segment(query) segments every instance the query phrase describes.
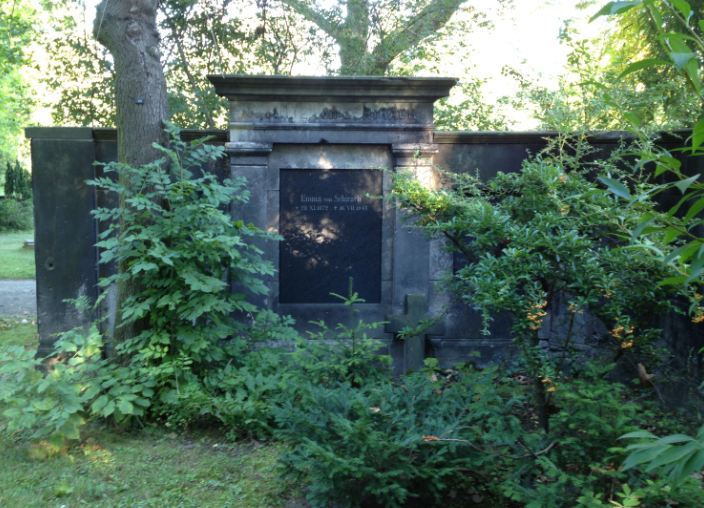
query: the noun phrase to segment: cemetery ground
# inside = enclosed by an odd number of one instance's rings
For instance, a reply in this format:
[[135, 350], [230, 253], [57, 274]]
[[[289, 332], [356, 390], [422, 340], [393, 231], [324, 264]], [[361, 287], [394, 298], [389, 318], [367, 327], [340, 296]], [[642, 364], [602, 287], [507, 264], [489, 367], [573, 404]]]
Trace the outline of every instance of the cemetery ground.
[[[68, 449], [56, 449], [47, 443], [18, 443], [6, 434], [0, 434], [0, 507], [90, 506], [241, 507], [297, 506], [296, 501], [288, 501], [291, 492], [295, 492], [291, 485], [281, 481], [277, 464], [280, 446], [255, 442], [231, 442], [214, 433], [175, 433], [165, 429], [146, 428], [135, 432], [128, 432], [102, 427], [89, 428], [80, 443]], [[0, 344], [37, 348], [36, 323], [24, 323], [18, 318], [0, 318]]]
[[34, 253], [32, 249], [23, 248], [24, 240], [33, 239], [34, 235], [32, 231], [25, 231], [23, 232], [0, 233], [0, 280], [9, 279], [33, 279], [35, 276]]

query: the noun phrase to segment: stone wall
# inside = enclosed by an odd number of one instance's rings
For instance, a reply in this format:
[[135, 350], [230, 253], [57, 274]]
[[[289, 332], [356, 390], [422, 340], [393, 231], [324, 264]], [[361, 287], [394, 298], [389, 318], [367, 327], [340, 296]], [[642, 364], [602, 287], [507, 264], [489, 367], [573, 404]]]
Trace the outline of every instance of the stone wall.
[[[239, 174], [248, 177], [253, 199], [246, 208], [233, 210], [233, 215], [270, 229], [278, 229], [283, 207], [292, 205], [282, 198], [281, 175], [288, 170], [321, 171], [320, 175], [333, 175], [332, 170], [351, 171], [368, 168], [425, 170], [433, 165], [444, 170], [477, 172], [486, 179], [501, 171], [518, 171], [524, 158], [541, 150], [552, 133], [514, 133], [428, 132], [425, 125], [418, 130], [422, 142], [409, 144], [411, 131], [402, 129], [402, 142], [394, 143], [395, 130], [387, 128], [384, 135], [372, 135], [370, 126], [357, 130], [363, 141], [343, 143], [342, 128], [326, 130], [319, 125], [303, 134], [300, 124], [295, 128], [297, 142], [282, 142], [284, 127], [272, 129], [274, 139], [267, 141], [259, 128], [247, 130], [243, 119], [237, 118], [237, 131], [244, 140], [232, 141], [227, 132], [185, 131], [184, 138], [213, 136], [212, 143], [225, 144], [231, 159], [213, 170], [227, 174]], [[35, 207], [38, 316], [41, 354], [49, 351], [58, 332], [102, 318], [108, 318], [115, 312], [110, 301], [99, 311], [79, 313], [65, 300], [83, 296], [93, 301], [98, 297], [97, 280], [111, 267], [98, 267], [96, 247], [98, 226], [89, 213], [94, 207], [110, 204], [86, 182], [102, 171], [93, 162], [109, 162], [116, 157], [115, 131], [107, 129], [69, 128], [29, 128], [26, 135], [31, 138]], [[478, 355], [480, 363], [511, 355], [509, 319], [497, 319], [488, 337], [481, 334], [481, 320], [477, 313], [449, 296], [439, 281], [452, 270], [453, 260], [438, 240], [430, 241], [411, 229], [387, 202], [380, 211], [380, 239], [379, 294], [361, 307], [365, 319], [389, 321], [403, 313], [408, 294], [422, 297], [429, 315], [446, 311], [442, 326], [429, 333], [424, 354], [438, 357], [442, 366]], [[298, 301], [280, 297], [281, 282], [278, 277], [270, 280], [270, 293], [257, 303], [277, 311], [293, 315], [304, 328], [309, 321], [323, 319], [332, 324], [345, 319], [344, 307], [334, 302]], [[704, 344], [685, 321], [663, 317], [671, 347], [685, 355]], [[368, 122], [376, 118], [408, 121], [409, 115], [370, 113], [371, 107], [355, 116], [338, 109], [334, 116], [329, 105], [319, 105], [339, 125], [339, 120]], [[615, 134], [596, 135], [589, 141], [604, 154], [615, 147], [619, 138]], [[405, 351], [387, 327], [386, 342], [402, 371]], [[282, 259], [280, 243], [263, 245], [268, 256], [278, 265]], [[599, 323], [584, 323], [581, 340], [586, 348]], [[561, 312], [556, 308], [555, 319], [547, 323], [546, 334], [559, 334]], [[276, 110], [284, 119], [298, 114], [280, 106]], [[389, 188], [388, 172], [383, 175], [381, 185], [384, 192]], [[351, 186], [355, 180], [337, 179]], [[347, 196], [342, 188], [340, 200]]]
[[[113, 267], [97, 264], [98, 254], [96, 247], [99, 226], [90, 213], [96, 206], [115, 206], [109, 198], [86, 182], [103, 174], [100, 165], [117, 159], [116, 131], [112, 129], [75, 128], [69, 127], [47, 128], [33, 127], [25, 130], [31, 142], [35, 235], [35, 250], [38, 328], [40, 337], [39, 355], [49, 354], [58, 333], [99, 320], [109, 321], [114, 314], [113, 303], [109, 298], [101, 309], [78, 311], [70, 301], [83, 296], [90, 302], [95, 302], [99, 294], [97, 284], [98, 279], [109, 272]], [[213, 143], [224, 144], [227, 134], [222, 131], [183, 131], [184, 139], [193, 139], [213, 135]]]

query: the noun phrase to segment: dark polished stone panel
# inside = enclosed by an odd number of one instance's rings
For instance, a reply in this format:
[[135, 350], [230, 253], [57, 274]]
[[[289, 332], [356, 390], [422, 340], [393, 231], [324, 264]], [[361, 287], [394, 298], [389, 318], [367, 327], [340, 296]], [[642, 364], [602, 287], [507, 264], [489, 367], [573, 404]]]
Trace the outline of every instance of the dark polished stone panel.
[[284, 303], [342, 303], [329, 293], [347, 294], [349, 276], [354, 278], [354, 290], [369, 303], [379, 303], [381, 299], [382, 200], [375, 196], [382, 195], [382, 172], [376, 170], [356, 169], [280, 169], [280, 232], [283, 237], [279, 252], [279, 302]]

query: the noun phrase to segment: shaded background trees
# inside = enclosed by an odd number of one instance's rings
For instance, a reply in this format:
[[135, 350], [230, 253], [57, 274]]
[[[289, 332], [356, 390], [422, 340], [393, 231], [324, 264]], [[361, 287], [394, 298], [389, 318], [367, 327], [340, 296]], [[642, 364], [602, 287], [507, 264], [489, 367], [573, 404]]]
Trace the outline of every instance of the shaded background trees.
[[[168, 103], [174, 122], [184, 127], [205, 128], [224, 127], [226, 117], [225, 101], [215, 94], [205, 76], [209, 74], [387, 74], [400, 75], [442, 73], [436, 64], [440, 60], [468, 61], [467, 47], [462, 41], [478, 27], [491, 23], [487, 16], [468, 2], [457, 0], [415, 0], [410, 2], [366, 1], [341, 2], [326, 10], [316, 4], [286, 0], [165, 0], [158, 3], [157, 24], [161, 38], [162, 58], [167, 85]], [[41, 66], [40, 78], [46, 88], [52, 91], [51, 113], [54, 123], [62, 125], [114, 125], [115, 113], [111, 92], [115, 77], [113, 60], [105, 49], [93, 39], [84, 21], [92, 19], [93, 13], [87, 4], [74, 0], [54, 2], [43, 37], [49, 58]], [[465, 75], [469, 85], [463, 89], [473, 105], [482, 102], [482, 81]], [[483, 120], [494, 111], [489, 108], [478, 108], [480, 121], [469, 126], [489, 128], [505, 125], [501, 122]], [[457, 117], [456, 112], [446, 117], [446, 124]], [[497, 0], [496, 4], [509, 5], [511, 0]], [[479, 118], [475, 113], [466, 117]]]
[[28, 120], [31, 107], [30, 96], [26, 82], [21, 73], [22, 67], [28, 63], [28, 56], [25, 49], [34, 36], [32, 25], [34, 12], [20, 3], [5, 2], [0, 5], [0, 166], [5, 161], [14, 160], [17, 150], [19, 133]]

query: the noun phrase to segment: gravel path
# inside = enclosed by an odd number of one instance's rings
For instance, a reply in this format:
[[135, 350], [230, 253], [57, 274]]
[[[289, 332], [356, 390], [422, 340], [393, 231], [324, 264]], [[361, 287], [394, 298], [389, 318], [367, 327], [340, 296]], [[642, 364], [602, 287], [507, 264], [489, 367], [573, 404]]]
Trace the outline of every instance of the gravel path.
[[34, 280], [0, 280], [0, 317], [5, 316], [36, 316], [36, 285]]

